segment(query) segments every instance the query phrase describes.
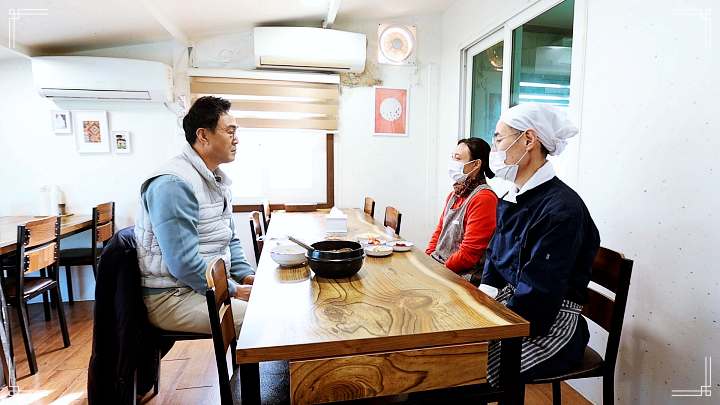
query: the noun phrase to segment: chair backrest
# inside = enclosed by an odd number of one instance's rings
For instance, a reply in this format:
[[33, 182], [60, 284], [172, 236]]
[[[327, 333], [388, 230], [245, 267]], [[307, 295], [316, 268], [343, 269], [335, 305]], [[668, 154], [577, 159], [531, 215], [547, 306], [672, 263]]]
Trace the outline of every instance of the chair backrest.
[[364, 202], [364, 212], [371, 217], [374, 217], [375, 203], [374, 199], [373, 199], [369, 197], [365, 197]]
[[256, 263], [259, 263], [260, 255], [262, 251], [264, 244], [264, 232], [261, 220], [260, 218], [261, 214], [259, 211], [254, 211], [249, 214], [249, 222], [254, 251], [256, 260]]
[[267, 231], [271, 217], [271, 213], [270, 204], [268, 199], [264, 199], [262, 202], [262, 208], [261, 212], [263, 217], [264, 229]]
[[591, 280], [616, 294], [614, 300], [601, 292], [588, 287], [588, 301], [583, 307], [583, 315], [592, 320], [608, 332], [608, 337], [605, 358], [605, 365], [610, 370], [614, 370], [617, 356], [630, 283], [633, 261], [625, 258], [619, 253], [606, 248], [600, 247], [593, 262]]
[[[24, 274], [33, 272], [47, 268], [55, 268], [58, 262], [59, 252], [60, 218], [56, 216], [52, 216], [41, 219], [30, 221], [23, 225], [19, 225], [17, 229], [17, 268], [22, 270], [18, 272], [17, 279], [18, 296], [22, 296], [21, 292], [24, 281]], [[51, 272], [55, 279], [58, 272]]]
[[394, 229], [395, 233], [398, 235], [400, 234], [400, 230], [402, 214], [395, 208], [391, 206], [387, 206], [385, 211], [384, 226]]
[[225, 265], [224, 260], [219, 257], [210, 262], [206, 271], [206, 278], [208, 285], [208, 289], [206, 293], [206, 297], [216, 361], [220, 380], [225, 382], [229, 381], [226, 356], [227, 351], [229, 347], [233, 347], [233, 357], [236, 343], [236, 339], [233, 314], [232, 311], [231, 298], [228, 287], [228, 276]]
[[115, 218], [115, 202], [107, 202], [94, 207], [92, 212], [93, 224], [92, 235], [93, 239], [92, 244], [95, 249], [97, 243], [103, 243], [103, 246], [111, 239], [114, 234]]

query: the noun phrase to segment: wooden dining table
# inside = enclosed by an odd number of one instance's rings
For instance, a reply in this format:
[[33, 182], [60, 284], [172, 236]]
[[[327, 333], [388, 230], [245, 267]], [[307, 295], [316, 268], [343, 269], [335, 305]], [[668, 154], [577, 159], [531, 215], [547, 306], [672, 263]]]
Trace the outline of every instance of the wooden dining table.
[[[8, 333], [9, 320], [5, 305], [4, 289], [0, 284], [0, 321], [1, 325], [0, 332], [0, 363], [4, 384], [8, 385], [11, 393], [14, 393], [17, 388], [15, 385], [15, 368], [13, 359], [10, 357], [8, 344], [11, 337]], [[40, 216], [0, 216], [0, 256], [15, 252], [17, 247], [17, 227], [35, 219], [44, 218]], [[92, 216], [88, 215], [68, 215], [61, 218], [60, 238], [70, 236], [88, 230], [92, 228]]]
[[[0, 216], [0, 255], [2, 255], [16, 251], [17, 233], [17, 227], [31, 220], [42, 218], [41, 216]], [[73, 215], [62, 216], [61, 223], [60, 237], [62, 238], [91, 229], [92, 225], [92, 217], [89, 215]]]
[[[522, 403], [524, 389], [519, 379], [521, 339], [529, 334], [529, 323], [430, 257], [418, 246], [407, 252], [395, 252], [387, 257], [366, 257], [360, 271], [352, 278], [332, 279], [316, 277], [309, 267], [281, 268], [270, 258], [269, 251], [278, 244], [288, 244], [287, 234], [310, 243], [330, 238], [352, 240], [359, 236], [389, 238], [385, 229], [359, 209], [346, 209], [348, 233], [329, 237], [325, 230], [325, 212], [292, 213], [282, 212], [273, 213], [236, 349], [236, 358], [240, 368], [242, 404], [260, 404], [259, 362], [281, 360], [289, 362], [290, 380], [290, 397], [293, 404], [320, 403], [404, 394], [467, 385], [488, 387], [487, 392], [509, 403]], [[487, 380], [488, 341], [501, 340], [502, 363], [499, 388], [483, 385]]]

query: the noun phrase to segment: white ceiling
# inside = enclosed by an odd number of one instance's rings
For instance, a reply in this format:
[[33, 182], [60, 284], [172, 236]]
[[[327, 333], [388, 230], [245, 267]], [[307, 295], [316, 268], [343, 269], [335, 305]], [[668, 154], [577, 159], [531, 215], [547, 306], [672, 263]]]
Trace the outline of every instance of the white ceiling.
[[[258, 25], [296, 25], [319, 26], [326, 15], [329, 0], [107, 0], [0, 0], [0, 10], [6, 15], [5, 10], [46, 9], [47, 15], [21, 16], [16, 23], [16, 42], [36, 54], [58, 53], [115, 46], [167, 40], [179, 34], [191, 40], [215, 34], [239, 32]], [[336, 22], [369, 19], [387, 20], [400, 17], [443, 12], [454, 0], [341, 0]], [[3, 18], [0, 22], [0, 33], [7, 33], [9, 22]], [[8, 40], [0, 34], [1, 46], [5, 46]]]

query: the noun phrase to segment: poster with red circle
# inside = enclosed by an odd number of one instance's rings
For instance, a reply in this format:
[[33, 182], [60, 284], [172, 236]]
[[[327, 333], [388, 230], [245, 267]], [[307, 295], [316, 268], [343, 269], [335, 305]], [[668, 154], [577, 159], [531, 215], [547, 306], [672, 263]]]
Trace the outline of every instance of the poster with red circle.
[[375, 127], [374, 129], [375, 135], [382, 135], [407, 136], [407, 89], [399, 89], [380, 87], [375, 87]]

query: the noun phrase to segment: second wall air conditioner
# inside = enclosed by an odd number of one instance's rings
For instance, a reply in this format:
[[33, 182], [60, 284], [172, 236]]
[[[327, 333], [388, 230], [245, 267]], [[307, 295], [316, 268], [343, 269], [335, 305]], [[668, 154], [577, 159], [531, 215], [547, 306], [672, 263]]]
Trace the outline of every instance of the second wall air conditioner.
[[35, 86], [41, 96], [62, 101], [84, 100], [95, 101], [131, 101], [169, 103], [173, 100], [173, 72], [169, 66], [159, 62], [119, 58], [75, 56], [32, 57], [32, 68]]
[[256, 27], [253, 33], [255, 67], [262, 68], [361, 73], [365, 68], [367, 39], [364, 34], [327, 29], [306, 27]]

